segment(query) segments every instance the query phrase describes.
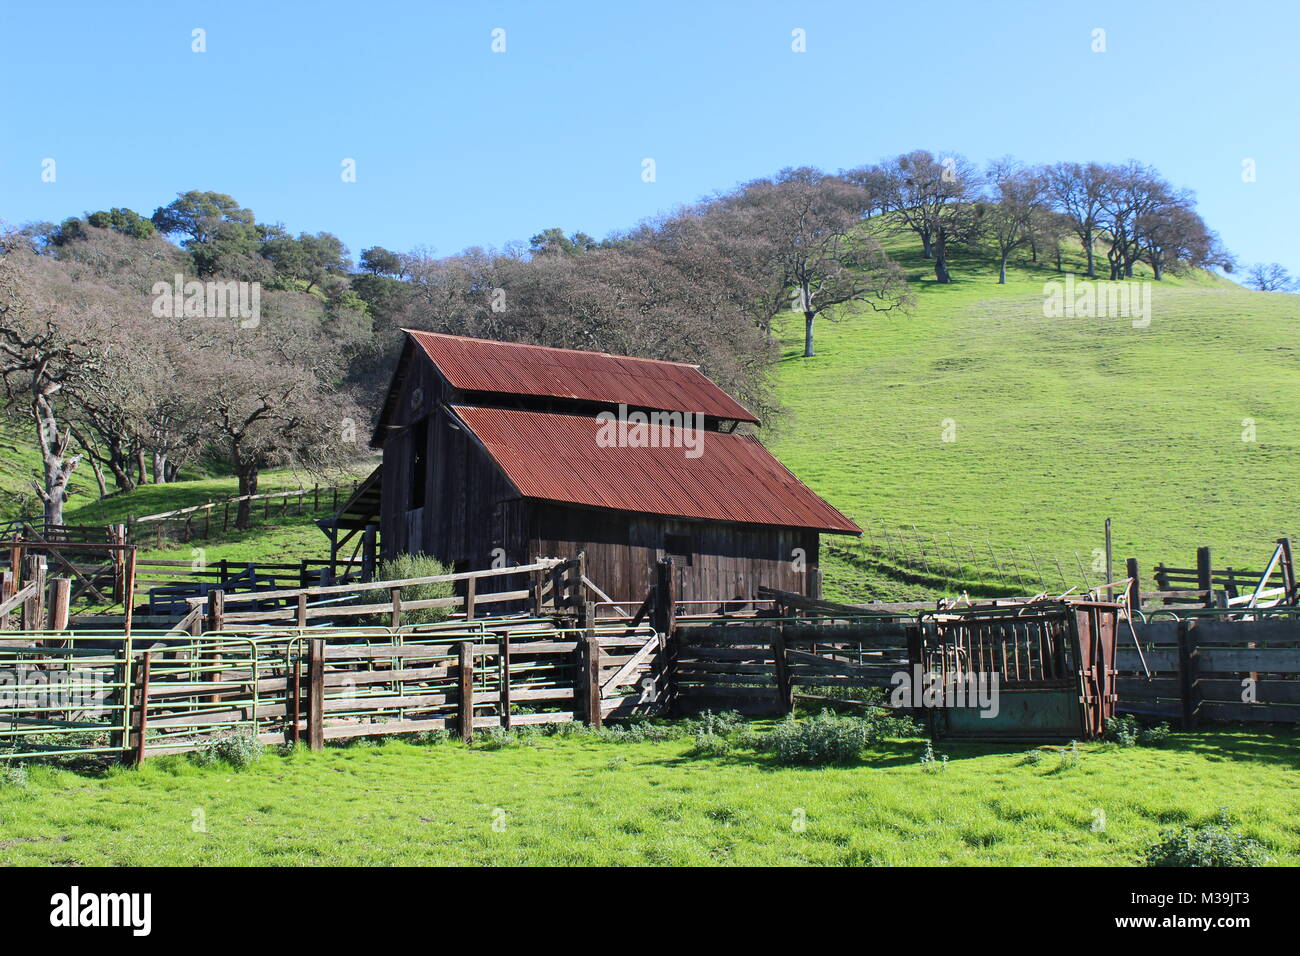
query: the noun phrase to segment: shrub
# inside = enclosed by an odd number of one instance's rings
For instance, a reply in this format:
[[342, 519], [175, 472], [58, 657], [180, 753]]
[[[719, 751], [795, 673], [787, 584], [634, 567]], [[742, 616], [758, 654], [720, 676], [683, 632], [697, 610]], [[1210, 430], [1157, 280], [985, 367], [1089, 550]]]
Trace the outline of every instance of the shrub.
[[695, 735], [693, 744], [688, 752], [690, 756], [701, 757], [717, 757], [724, 756], [732, 751], [732, 745], [725, 737], [709, 732], [702, 732]]
[[1019, 762], [1022, 765], [1036, 766], [1040, 764], [1045, 756], [1042, 750], [1035, 748], [1028, 751], [1024, 754]]
[[761, 748], [774, 754], [778, 762], [784, 764], [822, 765], [847, 762], [856, 758], [870, 740], [868, 723], [859, 718], [838, 716], [827, 710], [804, 721], [789, 718], [783, 721], [771, 732], [760, 739]]
[[1131, 715], [1122, 715], [1106, 719], [1103, 737], [1107, 741], [1117, 744], [1122, 747], [1136, 746], [1138, 739], [1138, 730], [1136, 719]]
[[265, 746], [254, 733], [246, 731], [236, 731], [211, 740], [201, 750], [194, 752], [193, 760], [201, 766], [212, 766], [219, 762], [224, 763], [237, 770], [242, 770], [259, 761], [265, 752]]
[[25, 788], [28, 784], [28, 775], [26, 766], [12, 762], [6, 762], [0, 765], [0, 788]]
[[[451, 567], [421, 553], [399, 555], [391, 559], [380, 562], [376, 580], [398, 580], [446, 575], [452, 573]], [[401, 589], [403, 602], [413, 602], [454, 596], [454, 585], [450, 581], [405, 587]], [[450, 616], [451, 608], [445, 607], [409, 610], [403, 609], [400, 618], [401, 624], [406, 625], [428, 624], [444, 620]], [[386, 615], [377, 623], [388, 624], [390, 619]]]
[[1167, 722], [1155, 726], [1145, 727], [1140, 730], [1138, 736], [1138, 744], [1145, 746], [1157, 746], [1165, 742], [1172, 732]]
[[1226, 811], [1221, 810], [1215, 821], [1198, 826], [1189, 826], [1162, 832], [1161, 837], [1146, 852], [1146, 865], [1154, 867], [1249, 867], [1266, 865], [1272, 860], [1260, 842], [1246, 836], [1235, 829]]
[[1122, 715], [1106, 719], [1104, 739], [1121, 747], [1146, 746], [1155, 746], [1164, 742], [1169, 736], [1171, 731], [1167, 723], [1146, 727], [1140, 726], [1133, 715]]
[[689, 734], [710, 734], [724, 736], [739, 728], [744, 720], [738, 711], [733, 710], [716, 713], [705, 709], [695, 718], [682, 721], [681, 726], [684, 731]]

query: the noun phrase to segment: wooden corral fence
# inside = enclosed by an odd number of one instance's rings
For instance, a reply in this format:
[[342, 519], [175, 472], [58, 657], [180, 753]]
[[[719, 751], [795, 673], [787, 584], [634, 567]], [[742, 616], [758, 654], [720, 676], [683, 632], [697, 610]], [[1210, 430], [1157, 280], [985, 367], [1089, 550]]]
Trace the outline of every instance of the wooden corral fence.
[[914, 638], [915, 624], [881, 621], [820, 622], [787, 618], [771, 621], [679, 627], [675, 634], [672, 665], [674, 698], [679, 713], [733, 709], [751, 716], [789, 713], [798, 694], [806, 703], [815, 703], [826, 689], [888, 688], [894, 674], [909, 667], [909, 641]]
[[317, 750], [328, 739], [448, 730], [468, 740], [475, 730], [582, 720], [598, 725], [607, 717], [661, 712], [662, 705], [646, 682], [662, 639], [645, 626], [630, 632], [620, 624], [562, 629], [549, 619], [511, 619], [492, 623], [456, 622], [405, 629], [331, 629], [328, 639], [315, 629], [265, 629], [193, 635], [146, 633], [129, 638], [69, 633], [33, 634], [0, 640], [0, 674], [7, 679], [0, 700], [0, 758], [96, 753], [140, 761], [150, 756], [196, 750], [234, 731], [255, 735], [264, 743], [306, 743]]
[[1154, 620], [1133, 624], [1137, 643], [1121, 641], [1117, 653], [1119, 709], [1141, 715], [1173, 719], [1184, 729], [1193, 729], [1205, 721], [1230, 721], [1300, 723], [1300, 622], [1292, 614], [1258, 615], [1254, 621], [1229, 620], [1223, 615], [1192, 616], [1181, 620]]
[[[1135, 584], [1131, 589], [1130, 604], [1135, 608], [1201, 607], [1212, 608], [1243, 608], [1300, 605], [1300, 586], [1297, 582], [1290, 540], [1284, 537], [1277, 539], [1271, 557], [1262, 571], [1228, 567], [1216, 569], [1213, 565], [1211, 548], [1197, 548], [1195, 567], [1175, 567], [1161, 562], [1152, 569], [1157, 590], [1139, 592]], [[1135, 582], [1140, 580], [1140, 567], [1137, 558], [1128, 558], [1127, 573]]]
[[[194, 622], [206, 614], [206, 630], [217, 631], [233, 626], [318, 623], [365, 616], [385, 616], [393, 627], [400, 626], [403, 612], [439, 608], [463, 614], [471, 622], [487, 607], [501, 613], [503, 604], [527, 605], [536, 617], [546, 613], [567, 613], [577, 617], [587, 608], [584, 561], [583, 555], [571, 559], [539, 558], [531, 564], [397, 580], [364, 582], [263, 591], [229, 598], [219, 589], [204, 596], [185, 599], [190, 609], [185, 620]], [[444, 597], [415, 600], [403, 599], [403, 589], [433, 584], [449, 584], [462, 593]], [[505, 589], [488, 591], [483, 585], [505, 582]]]

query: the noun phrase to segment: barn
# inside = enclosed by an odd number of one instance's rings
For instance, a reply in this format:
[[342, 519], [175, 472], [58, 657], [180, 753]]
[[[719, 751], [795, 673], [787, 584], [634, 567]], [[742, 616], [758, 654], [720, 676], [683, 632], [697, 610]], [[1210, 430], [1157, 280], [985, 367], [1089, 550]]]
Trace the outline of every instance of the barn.
[[422, 552], [449, 563], [458, 571], [522, 564], [537, 556], [571, 557], [585, 551], [588, 576], [615, 601], [640, 602], [653, 583], [657, 559], [673, 558], [676, 596], [682, 601], [749, 600], [762, 585], [819, 597], [819, 534], [861, 534], [858, 526], [807, 488], [746, 431], [760, 423], [754, 415], [690, 364], [519, 344], [409, 330], [371, 442], [383, 455], [382, 467], [340, 518], [354, 528], [377, 525], [380, 556]]

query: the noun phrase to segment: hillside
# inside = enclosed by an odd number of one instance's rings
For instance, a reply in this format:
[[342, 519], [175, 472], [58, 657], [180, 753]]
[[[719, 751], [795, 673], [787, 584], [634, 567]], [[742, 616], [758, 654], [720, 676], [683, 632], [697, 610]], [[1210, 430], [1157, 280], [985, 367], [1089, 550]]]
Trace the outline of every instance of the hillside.
[[[956, 255], [953, 284], [941, 287], [909, 239], [889, 243], [909, 273], [917, 302], [909, 314], [846, 309], [837, 320], [818, 320], [815, 358], [802, 358], [802, 318], [788, 313], [778, 327], [784, 354], [774, 374], [785, 414], [764, 431], [765, 442], [796, 474], [868, 530], [861, 541], [827, 536], [823, 565], [827, 593], [857, 599], [908, 599], [962, 591], [991, 594], [1100, 583], [1104, 519], [1113, 517], [1117, 577], [1126, 556], [1138, 556], [1145, 571], [1158, 561], [1189, 566], [1199, 544], [1214, 547], [1217, 566], [1259, 567], [1277, 535], [1297, 531], [1290, 507], [1300, 487], [1294, 463], [1300, 436], [1287, 418], [1300, 399], [1300, 297], [1252, 292], [1208, 273], [1153, 283], [1151, 325], [1136, 329], [1128, 318], [1048, 318], [1043, 315], [1044, 283], [1060, 279], [1054, 268], [1012, 265], [1007, 286], [997, 286], [994, 263]], [[234, 495], [234, 479], [202, 477], [96, 501], [92, 473], [84, 465], [76, 475], [67, 521], [94, 525]], [[326, 542], [308, 519], [291, 519], [208, 543], [208, 559], [285, 560], [319, 556]], [[0, 428], [0, 515], [17, 514], [40, 461], [27, 433], [18, 425]], [[264, 492], [298, 486], [303, 476], [272, 471], [263, 477]]]
[[[1300, 402], [1300, 296], [1252, 292], [1208, 273], [1153, 284], [1150, 327], [1135, 329], [1127, 318], [1045, 318], [1044, 283], [1059, 278], [1054, 268], [1012, 267], [1005, 287], [996, 285], [996, 264], [957, 258], [951, 286], [935, 284], [925, 259], [901, 241], [893, 250], [912, 278], [918, 302], [909, 316], [848, 310], [839, 321], [818, 322], [816, 357], [802, 358], [802, 319], [791, 314], [780, 330], [785, 353], [776, 375], [787, 414], [767, 440], [776, 454], [801, 478], [873, 533], [865, 542], [870, 554], [884, 551], [883, 526], [893, 547], [927, 554], [906, 564], [915, 584], [834, 552], [844, 539], [831, 538], [825, 573], [827, 592], [863, 596], [928, 595], [952, 588], [920, 565], [947, 561], [961, 578], [996, 582], [995, 559], [1007, 580], [1010, 561], [1041, 572], [1048, 585], [1078, 581], [1082, 564], [1093, 584], [1092, 553], [1103, 545], [1103, 520], [1112, 516], [1117, 576], [1125, 556], [1138, 556], [1145, 571], [1158, 561], [1190, 566], [1197, 545], [1213, 546], [1216, 566], [1260, 567], [1268, 558], [1276, 537], [1300, 527], [1291, 510], [1300, 485], [1295, 465], [1300, 435], [1289, 417]], [[946, 419], [955, 423], [954, 441], [942, 441]], [[1251, 419], [1255, 441], [1242, 441]]]

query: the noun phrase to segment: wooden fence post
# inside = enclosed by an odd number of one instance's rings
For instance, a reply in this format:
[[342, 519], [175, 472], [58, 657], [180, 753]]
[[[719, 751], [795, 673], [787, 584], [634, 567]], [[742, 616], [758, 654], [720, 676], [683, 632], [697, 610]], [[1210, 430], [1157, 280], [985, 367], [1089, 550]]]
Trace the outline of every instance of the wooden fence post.
[[390, 591], [391, 600], [390, 625], [393, 630], [397, 630], [401, 626], [402, 606], [401, 587], [392, 587]]
[[589, 726], [599, 728], [603, 725], [601, 674], [601, 650], [598, 636], [594, 628], [589, 628], [584, 632], [582, 641], [583, 679], [581, 683], [584, 691], [584, 715]]
[[22, 603], [22, 629], [28, 631], [41, 630], [45, 625], [44, 607], [46, 586], [46, 559], [44, 555], [28, 555], [25, 559], [24, 585], [29, 585], [35, 583], [36, 587], [34, 594]]
[[774, 660], [774, 668], [777, 691], [777, 703], [780, 714], [789, 714], [793, 707], [793, 696], [789, 673], [784, 633], [785, 625], [781, 623], [776, 623], [773, 628], [773, 636], [771, 642], [771, 648]]
[[1135, 558], [1131, 557], [1126, 560], [1126, 575], [1131, 579], [1128, 589], [1128, 599], [1130, 611], [1135, 613], [1141, 610], [1140, 572], [1139, 561]]
[[466, 580], [465, 613], [465, 617], [467, 622], [474, 620], [475, 613], [476, 591], [476, 578], [471, 577]]
[[1211, 608], [1215, 606], [1212, 592], [1213, 588], [1211, 554], [1209, 547], [1198, 547], [1197, 552], [1197, 576], [1198, 582], [1197, 587], [1205, 592], [1204, 596], [1204, 607]]
[[52, 582], [48, 629], [54, 631], [62, 631], [67, 629], [69, 621], [70, 609], [71, 579], [65, 578], [55, 578]]
[[221, 631], [224, 621], [224, 591], [218, 589], [207, 592], [207, 631], [212, 632]]
[[675, 625], [675, 604], [673, 570], [672, 558], [663, 558], [656, 565], [655, 603], [652, 623], [656, 631], [670, 636]]
[[[7, 602], [17, 591], [15, 572], [11, 570], [0, 571], [0, 604]], [[7, 612], [0, 617], [0, 630], [9, 630], [12, 617], [11, 612]]]
[[1180, 622], [1177, 631], [1178, 639], [1179, 683], [1182, 712], [1182, 725], [1180, 729], [1186, 732], [1194, 731], [1197, 726], [1200, 702], [1199, 675], [1199, 650], [1196, 632], [1196, 621], [1193, 619]]
[[134, 762], [137, 766], [144, 763], [148, 721], [148, 704], [151, 662], [151, 651], [144, 651], [141, 657], [140, 670], [136, 683], [136, 714]]
[[532, 571], [532, 594], [533, 616], [540, 619], [543, 615], [543, 597], [545, 577], [545, 572], [540, 569]]
[[362, 541], [362, 583], [369, 583], [374, 579], [376, 559], [376, 537], [378, 526], [374, 524], [368, 524], [364, 530]]
[[309, 641], [308, 684], [308, 744], [311, 750], [318, 751], [322, 750], [324, 745], [324, 687], [325, 639], [315, 638]]
[[1283, 603], [1294, 606], [1300, 597], [1297, 593], [1297, 584], [1290, 541], [1285, 536], [1277, 540], [1282, 549], [1281, 560], [1281, 569], [1283, 577], [1283, 585], [1286, 591]]
[[296, 603], [296, 623], [299, 628], [306, 628], [308, 619], [307, 596], [305, 593], [298, 593]]
[[467, 744], [472, 744], [474, 713], [473, 699], [474, 693], [474, 649], [471, 641], [463, 640], [458, 647], [459, 679], [459, 694], [458, 713], [459, 727], [462, 739]]
[[511, 727], [511, 653], [508, 630], [496, 633], [499, 640], [499, 706], [501, 717], [501, 722], [503, 729], [508, 731]]

